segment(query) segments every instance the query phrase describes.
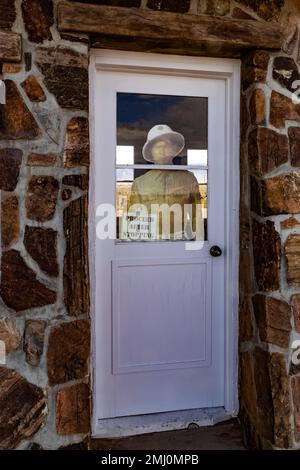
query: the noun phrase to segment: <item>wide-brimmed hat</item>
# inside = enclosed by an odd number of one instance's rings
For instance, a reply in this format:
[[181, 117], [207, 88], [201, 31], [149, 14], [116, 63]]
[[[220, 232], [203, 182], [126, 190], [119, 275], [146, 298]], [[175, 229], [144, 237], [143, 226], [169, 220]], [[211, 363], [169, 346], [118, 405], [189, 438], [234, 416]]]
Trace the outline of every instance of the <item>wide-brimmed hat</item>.
[[147, 140], [143, 147], [142, 153], [145, 160], [152, 162], [154, 161], [152, 155], [152, 147], [156, 142], [164, 140], [169, 142], [172, 146], [172, 156], [174, 157], [178, 155], [182, 150], [184, 148], [185, 142], [184, 136], [181, 134], [172, 130], [168, 125], [162, 124], [153, 126], [148, 133]]

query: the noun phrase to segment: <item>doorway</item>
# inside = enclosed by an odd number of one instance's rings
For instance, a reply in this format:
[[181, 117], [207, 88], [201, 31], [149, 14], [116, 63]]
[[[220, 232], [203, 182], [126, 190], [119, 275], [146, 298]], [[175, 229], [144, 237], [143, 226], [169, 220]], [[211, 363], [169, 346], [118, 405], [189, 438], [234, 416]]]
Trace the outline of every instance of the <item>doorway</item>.
[[[94, 435], [112, 435], [125, 423], [149, 422], [154, 415], [161, 422], [173, 416], [202, 416], [204, 410], [224, 410], [224, 416], [233, 416], [237, 409], [237, 356], [239, 153], [239, 60], [197, 58], [100, 50], [92, 54], [90, 74], [91, 80], [91, 129], [94, 151], [91, 174], [90, 211], [90, 259], [92, 267], [94, 340]], [[126, 433], [149, 432], [149, 427], [135, 425]]]

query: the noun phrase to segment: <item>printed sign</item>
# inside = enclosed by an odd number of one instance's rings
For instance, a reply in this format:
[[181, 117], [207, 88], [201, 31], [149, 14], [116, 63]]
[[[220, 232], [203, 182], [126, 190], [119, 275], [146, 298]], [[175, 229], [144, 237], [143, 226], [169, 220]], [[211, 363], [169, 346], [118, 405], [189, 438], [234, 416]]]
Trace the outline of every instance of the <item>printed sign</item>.
[[153, 240], [157, 238], [157, 215], [155, 214], [152, 215], [147, 213], [133, 212], [125, 212], [122, 217], [121, 236], [122, 239], [133, 240]]

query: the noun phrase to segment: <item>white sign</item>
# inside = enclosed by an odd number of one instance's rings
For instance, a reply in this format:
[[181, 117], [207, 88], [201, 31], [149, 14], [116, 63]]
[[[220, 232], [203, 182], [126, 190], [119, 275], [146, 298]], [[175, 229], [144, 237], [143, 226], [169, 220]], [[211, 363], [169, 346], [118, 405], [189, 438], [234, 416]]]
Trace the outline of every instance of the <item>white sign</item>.
[[123, 214], [122, 218], [121, 233], [121, 238], [131, 240], [153, 240], [157, 238], [157, 215], [139, 212], [128, 212]]

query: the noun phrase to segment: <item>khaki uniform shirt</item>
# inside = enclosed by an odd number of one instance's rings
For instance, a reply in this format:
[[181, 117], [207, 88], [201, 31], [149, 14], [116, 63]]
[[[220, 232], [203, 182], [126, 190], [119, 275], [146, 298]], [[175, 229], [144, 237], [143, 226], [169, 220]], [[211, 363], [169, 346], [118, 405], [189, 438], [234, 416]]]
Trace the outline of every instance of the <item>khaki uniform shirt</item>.
[[[195, 176], [187, 170], [164, 170], [154, 169], [135, 179], [132, 185], [129, 203], [129, 212], [132, 206], [137, 205], [132, 211], [136, 211], [141, 204], [146, 207], [149, 215], [157, 214], [158, 219], [157, 228], [157, 234], [159, 239], [191, 239], [204, 240], [204, 226], [200, 204], [201, 202], [198, 182]], [[182, 224], [179, 219], [174, 220], [172, 209], [174, 203], [181, 214]], [[164, 226], [163, 220], [168, 222], [168, 214], [170, 214], [170, 223], [168, 227]]]

